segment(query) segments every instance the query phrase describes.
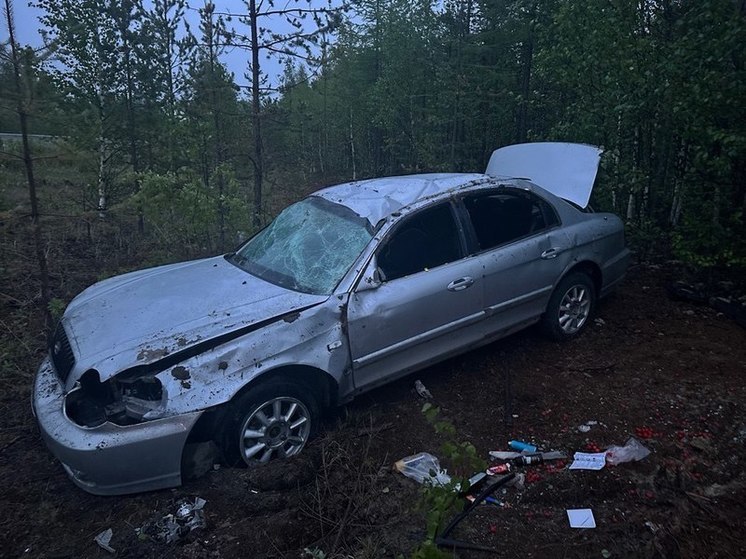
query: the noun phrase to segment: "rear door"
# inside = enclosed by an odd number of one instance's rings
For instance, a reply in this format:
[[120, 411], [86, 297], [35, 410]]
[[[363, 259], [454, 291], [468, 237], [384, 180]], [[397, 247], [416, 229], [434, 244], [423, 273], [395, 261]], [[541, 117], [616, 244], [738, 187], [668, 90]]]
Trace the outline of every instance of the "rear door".
[[482, 274], [482, 295], [486, 317], [483, 325], [485, 337], [496, 337], [536, 321], [544, 312], [554, 287], [571, 256], [571, 241], [560, 227], [559, 217], [549, 203], [530, 192], [518, 189], [500, 187], [464, 195], [462, 200], [471, 228], [472, 243]]

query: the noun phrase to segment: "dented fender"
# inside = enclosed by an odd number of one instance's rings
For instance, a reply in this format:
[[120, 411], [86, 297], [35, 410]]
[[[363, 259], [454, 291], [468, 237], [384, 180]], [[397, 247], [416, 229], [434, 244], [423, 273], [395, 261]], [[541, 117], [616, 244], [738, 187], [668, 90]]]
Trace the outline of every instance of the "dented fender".
[[163, 411], [164, 416], [202, 410], [223, 404], [231, 400], [241, 389], [268, 373], [286, 367], [307, 366], [327, 373], [335, 380], [341, 394], [352, 390], [351, 379], [347, 373], [350, 368], [349, 351], [347, 338], [343, 330], [344, 307], [337, 297], [332, 297], [325, 303], [301, 312], [294, 313], [256, 330], [205, 351], [158, 372], [157, 376], [168, 395], [168, 401]]

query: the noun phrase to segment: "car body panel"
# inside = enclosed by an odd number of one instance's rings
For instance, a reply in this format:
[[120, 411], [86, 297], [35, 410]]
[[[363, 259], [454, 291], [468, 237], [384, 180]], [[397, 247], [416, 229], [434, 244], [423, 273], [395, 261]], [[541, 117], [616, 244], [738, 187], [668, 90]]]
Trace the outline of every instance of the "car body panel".
[[520, 240], [485, 252], [477, 256], [483, 270], [483, 287], [486, 319], [484, 327], [486, 334], [503, 331], [527, 320], [538, 320], [545, 309], [554, 287], [554, 283], [569, 255], [567, 251], [562, 251], [557, 258], [543, 259], [541, 255], [552, 247], [560, 246], [565, 237], [561, 232], [552, 231]]
[[349, 352], [342, 319], [343, 301], [336, 297], [329, 297], [324, 303], [278, 321], [183, 361], [161, 372], [157, 375], [168, 392], [168, 405], [162, 415], [186, 413], [216, 406], [231, 400], [243, 387], [266, 373], [285, 367], [304, 367], [321, 371], [338, 373], [333, 380], [340, 384], [339, 391], [350, 392], [352, 379], [343, 372], [349, 370]]
[[323, 189], [314, 194], [335, 203], [343, 203], [361, 217], [368, 219], [372, 226], [376, 226], [380, 221], [389, 217], [403, 209], [412, 205], [453, 191], [484, 183], [490, 179], [484, 174], [444, 173], [433, 173], [380, 178], [351, 182]]
[[64, 413], [63, 399], [65, 394], [50, 361], [46, 359], [39, 368], [35, 381], [32, 406], [44, 441], [53, 454], [58, 458], [71, 479], [81, 488], [91, 493], [102, 495], [111, 495], [152, 490], [179, 485], [181, 481], [181, 454], [191, 429], [198, 419], [202, 412], [182, 414], [149, 422], [146, 431], [139, 425], [122, 427], [108, 423], [96, 429], [87, 429], [74, 424]]
[[[373, 236], [331, 294], [313, 295], [283, 288], [241, 269], [226, 257], [216, 257], [135, 272], [100, 282], [73, 299], [61, 321], [74, 361], [68, 376], [57, 374], [47, 359], [38, 370], [33, 406], [45, 441], [78, 486], [92, 493], [111, 494], [151, 490], [180, 484], [180, 455], [192, 428], [206, 412], [218, 411], [256, 383], [278, 373], [308, 385], [322, 377], [330, 388], [329, 401], [339, 403], [394, 378], [501, 337], [540, 319], [555, 285], [578, 264], [598, 270], [600, 294], [605, 295], [623, 278], [629, 259], [621, 221], [615, 215], [584, 213], [564, 200], [530, 181], [477, 174], [431, 174], [357, 181], [327, 188], [312, 195], [346, 206], [369, 223]], [[422, 210], [446, 202], [451, 206], [462, 248], [462, 258], [390, 281], [380, 275], [376, 254], [402, 225]], [[505, 188], [529, 191], [555, 208], [560, 224], [490, 250], [474, 251], [470, 220], [461, 200], [466, 194]], [[148, 377], [162, 388], [160, 397], [136, 423], [121, 425], [109, 417], [96, 427], [85, 427], [66, 415], [66, 401], [74, 396], [86, 399], [85, 383], [119, 383], [119, 379]], [[126, 465], [126, 455], [149, 453], [144, 465]], [[465, 278], [470, 280], [467, 288], [449, 289]], [[554, 258], [541, 258], [551, 248], [558, 249]]]
[[481, 283], [479, 279], [461, 291], [448, 290], [450, 285], [462, 278], [478, 278], [480, 274], [478, 262], [471, 257], [455, 262], [449, 263], [436, 268], [382, 283], [377, 289], [358, 291], [351, 295], [347, 311], [350, 344], [356, 389], [361, 390], [371, 384], [375, 385], [391, 373], [411, 368], [431, 358], [436, 358], [479, 338], [478, 323], [484, 318]]
[[557, 196], [570, 201], [583, 208], [587, 207], [595, 180], [600, 159], [603, 150], [595, 146], [572, 143], [550, 142], [511, 145], [495, 150], [488, 163], [486, 174], [493, 176], [503, 176], [529, 179]]
[[[78, 360], [66, 383], [68, 391], [87, 369], [96, 369], [103, 381], [130, 367], [152, 364], [197, 343], [238, 331], [273, 316], [278, 317], [324, 301], [328, 296], [311, 295], [288, 290], [250, 275], [220, 256], [165, 266], [109, 279], [85, 290], [70, 303], [62, 321], [77, 354], [87, 356], [85, 361]], [[102, 326], [117, 335], [102, 335]]]

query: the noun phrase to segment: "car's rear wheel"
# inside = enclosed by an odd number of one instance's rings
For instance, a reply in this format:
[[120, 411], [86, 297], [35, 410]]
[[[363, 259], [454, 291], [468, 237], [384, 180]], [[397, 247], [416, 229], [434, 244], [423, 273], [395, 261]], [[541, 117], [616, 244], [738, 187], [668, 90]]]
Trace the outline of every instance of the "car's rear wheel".
[[311, 391], [283, 380], [272, 380], [249, 390], [232, 403], [222, 434], [224, 454], [227, 464], [252, 466], [268, 462], [273, 459], [294, 456], [301, 451], [315, 430], [319, 417], [317, 400]]
[[591, 278], [583, 272], [573, 272], [567, 276], [558, 284], [549, 301], [542, 325], [545, 332], [553, 339], [559, 341], [570, 339], [579, 335], [587, 325], [595, 306], [596, 300], [595, 287]]

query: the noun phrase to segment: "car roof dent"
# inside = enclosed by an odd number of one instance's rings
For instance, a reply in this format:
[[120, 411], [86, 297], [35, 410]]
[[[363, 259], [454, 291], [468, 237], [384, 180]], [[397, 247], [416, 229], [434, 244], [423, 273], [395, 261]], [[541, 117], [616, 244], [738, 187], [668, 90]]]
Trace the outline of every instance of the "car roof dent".
[[334, 202], [347, 206], [360, 216], [367, 219], [374, 226], [380, 221], [416, 202], [490, 179], [482, 174], [448, 173], [432, 173], [380, 178], [352, 182], [328, 187], [313, 194]]
[[485, 173], [494, 177], [519, 177], [528, 179], [555, 195], [574, 203], [583, 208], [588, 206], [603, 148], [585, 144], [554, 142], [542, 142], [511, 145], [495, 150], [490, 159]]

